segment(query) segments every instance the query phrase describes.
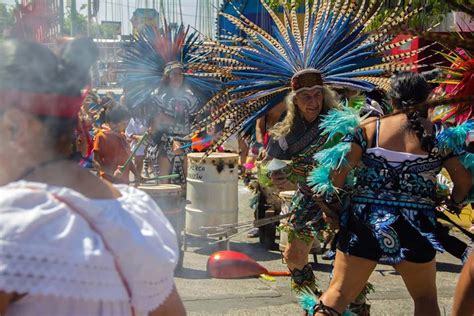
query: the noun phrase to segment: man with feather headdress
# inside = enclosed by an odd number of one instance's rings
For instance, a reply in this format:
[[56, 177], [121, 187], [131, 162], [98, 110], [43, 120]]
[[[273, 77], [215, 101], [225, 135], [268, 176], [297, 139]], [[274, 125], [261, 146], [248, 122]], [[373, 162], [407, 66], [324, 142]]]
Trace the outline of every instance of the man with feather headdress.
[[215, 88], [218, 82], [204, 75], [198, 76], [199, 70], [192, 67], [199, 54], [198, 50], [200, 45], [197, 33], [188, 34], [190, 30], [181, 25], [177, 28], [172, 28], [165, 20], [162, 30], [152, 26], [145, 28], [125, 51], [121, 71], [124, 75], [123, 84], [127, 91], [127, 105], [133, 108], [145, 107], [144, 111], [150, 131], [149, 144], [147, 148], [147, 161], [151, 162], [154, 171], [157, 175], [180, 174], [179, 178], [172, 181], [183, 186], [185, 182], [185, 155], [191, 148], [186, 137], [191, 133], [191, 125], [194, 113], [198, 110], [201, 103], [200, 96]]

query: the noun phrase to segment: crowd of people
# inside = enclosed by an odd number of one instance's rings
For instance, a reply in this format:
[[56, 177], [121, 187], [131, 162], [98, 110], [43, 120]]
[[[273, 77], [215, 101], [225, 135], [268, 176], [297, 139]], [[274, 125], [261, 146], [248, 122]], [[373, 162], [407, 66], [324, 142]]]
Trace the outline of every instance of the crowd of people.
[[[367, 281], [378, 263], [392, 265], [401, 276], [414, 303], [414, 315], [439, 315], [436, 280], [436, 253], [446, 251], [460, 259], [464, 265], [454, 297], [452, 315], [471, 315], [474, 311], [474, 256], [469, 243], [452, 236], [439, 220], [450, 220], [440, 209], [457, 214], [473, 201], [474, 63], [469, 48], [457, 48], [448, 54], [453, 63], [448, 71], [428, 71], [400, 62], [410, 54], [388, 55], [394, 45], [388, 32], [411, 17], [404, 10], [396, 11], [379, 29], [369, 32], [362, 30], [375, 13], [368, 4], [343, 7], [330, 1], [320, 8], [315, 0], [313, 8], [305, 7], [305, 25], [300, 29], [295, 8], [290, 8], [283, 22], [262, 2], [274, 22], [273, 35], [242, 17], [229, 19], [250, 39], [246, 44], [224, 44], [218, 40], [202, 42], [183, 27], [146, 28], [124, 52], [121, 72], [124, 92], [118, 101], [113, 93], [101, 97], [89, 89], [89, 70], [99, 53], [91, 39], [76, 39], [64, 43], [56, 54], [41, 44], [16, 40], [0, 42], [0, 248], [0, 315], [186, 315], [173, 278], [179, 256], [176, 233], [152, 197], [128, 184], [169, 183], [186, 186], [186, 154], [193, 151], [205, 152], [228, 151], [240, 154], [241, 174], [245, 181], [255, 176], [262, 196], [293, 190], [289, 220], [277, 227], [289, 236], [283, 258], [291, 274], [291, 286], [307, 315], [371, 315], [367, 297], [375, 288]], [[320, 289], [308, 257], [315, 240], [326, 238], [334, 266], [328, 289]]]

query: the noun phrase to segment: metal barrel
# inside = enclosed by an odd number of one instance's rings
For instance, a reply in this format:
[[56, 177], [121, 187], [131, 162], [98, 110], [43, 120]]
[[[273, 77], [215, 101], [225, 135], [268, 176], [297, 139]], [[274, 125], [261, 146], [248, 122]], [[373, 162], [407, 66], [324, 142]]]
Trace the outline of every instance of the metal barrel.
[[[238, 222], [238, 165], [239, 155], [230, 153], [214, 153], [203, 159], [204, 153], [192, 153], [187, 155], [188, 161], [187, 185], [186, 198], [190, 203], [185, 207], [186, 213], [186, 217], [185, 230], [186, 234], [205, 237], [206, 233], [200, 227], [213, 227], [224, 224], [229, 224]], [[228, 233], [234, 233], [232, 230]]]

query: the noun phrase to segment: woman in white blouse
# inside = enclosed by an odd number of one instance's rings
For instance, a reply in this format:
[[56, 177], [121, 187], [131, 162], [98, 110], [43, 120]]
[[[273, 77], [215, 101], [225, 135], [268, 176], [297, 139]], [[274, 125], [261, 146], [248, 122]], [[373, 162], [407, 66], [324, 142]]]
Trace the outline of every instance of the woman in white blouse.
[[90, 315], [94, 316], [151, 315], [185, 315], [185, 310], [174, 285], [173, 274], [178, 258], [175, 232], [161, 211], [149, 196], [139, 190], [123, 185], [115, 186], [94, 176], [70, 160], [72, 139], [82, 98], [80, 91], [88, 83], [88, 69], [97, 56], [97, 50], [90, 40], [81, 39], [67, 43], [59, 58], [43, 46], [31, 42], [6, 41], [0, 44], [0, 315]]

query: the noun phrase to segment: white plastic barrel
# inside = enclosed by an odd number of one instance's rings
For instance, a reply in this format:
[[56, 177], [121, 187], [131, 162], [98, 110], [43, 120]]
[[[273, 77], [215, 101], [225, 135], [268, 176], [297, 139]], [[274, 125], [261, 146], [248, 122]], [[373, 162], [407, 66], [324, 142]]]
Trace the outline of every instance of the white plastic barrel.
[[215, 227], [219, 225], [237, 223], [238, 221], [238, 163], [239, 155], [230, 153], [214, 153], [202, 160], [204, 153], [191, 153], [187, 155], [188, 161], [187, 186], [186, 198], [190, 203], [185, 207], [186, 213], [186, 219], [185, 228], [186, 234], [197, 236], [205, 236], [202, 227]]

